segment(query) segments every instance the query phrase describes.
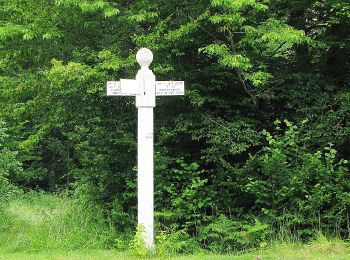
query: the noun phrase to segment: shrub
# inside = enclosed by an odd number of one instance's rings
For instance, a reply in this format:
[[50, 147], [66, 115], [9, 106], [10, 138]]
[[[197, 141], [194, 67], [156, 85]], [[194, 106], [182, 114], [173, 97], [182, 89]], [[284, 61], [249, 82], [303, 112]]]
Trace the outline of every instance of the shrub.
[[215, 221], [208, 225], [201, 228], [200, 231], [199, 240], [203, 243], [205, 247], [216, 252], [225, 253], [247, 249], [259, 246], [266, 241], [267, 237], [270, 232], [269, 226], [260, 222], [259, 220], [255, 220], [255, 221], [252, 225], [246, 221], [235, 221], [230, 219], [223, 215], [220, 215]]
[[156, 238], [156, 249], [158, 254], [162, 256], [166, 255], [183, 254], [192, 254], [201, 249], [198, 243], [194, 238], [190, 236], [186, 230], [169, 230], [165, 231], [160, 231]]
[[[335, 232], [342, 234], [349, 231], [346, 228], [350, 202], [350, 195], [349, 191], [350, 185], [348, 162], [347, 160], [337, 158], [337, 152], [331, 143], [323, 149], [313, 152], [307, 145], [299, 128], [285, 119], [284, 125], [279, 121], [275, 121], [277, 133], [273, 135], [267, 131], [263, 132], [268, 143], [261, 151], [249, 158], [244, 166], [237, 171], [241, 189], [254, 197], [254, 202], [250, 207], [258, 214], [262, 214], [272, 223], [278, 226], [287, 225], [289, 229], [295, 230], [304, 237], [311, 235], [315, 229], [321, 229], [327, 232]], [[282, 131], [283, 126], [287, 130]]]
[[17, 153], [11, 150], [6, 146], [6, 142], [8, 138], [8, 136], [6, 133], [5, 123], [0, 119], [0, 203], [13, 193], [19, 190], [13, 185], [12, 185], [8, 178], [12, 174], [17, 172], [21, 172], [22, 170], [20, 162], [16, 159]]

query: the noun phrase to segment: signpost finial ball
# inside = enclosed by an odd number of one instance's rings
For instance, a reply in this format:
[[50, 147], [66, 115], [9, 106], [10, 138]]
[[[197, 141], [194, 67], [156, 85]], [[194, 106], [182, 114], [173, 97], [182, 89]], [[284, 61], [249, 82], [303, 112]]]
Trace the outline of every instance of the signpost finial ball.
[[137, 61], [141, 67], [149, 67], [153, 60], [153, 54], [150, 49], [144, 48], [142, 48], [137, 52], [136, 57]]

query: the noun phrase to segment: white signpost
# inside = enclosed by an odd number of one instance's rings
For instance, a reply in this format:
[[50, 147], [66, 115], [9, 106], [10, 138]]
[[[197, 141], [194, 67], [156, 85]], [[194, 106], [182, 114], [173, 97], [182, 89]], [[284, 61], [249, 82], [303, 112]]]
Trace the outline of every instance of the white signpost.
[[144, 226], [143, 236], [147, 247], [154, 248], [154, 199], [153, 146], [154, 141], [153, 122], [153, 109], [155, 106], [155, 97], [158, 96], [184, 95], [184, 81], [156, 81], [155, 76], [149, 67], [153, 59], [153, 54], [148, 48], [142, 48], [137, 53], [136, 58], [141, 68], [138, 72], [135, 80], [129, 79], [122, 79], [119, 81], [107, 81], [107, 96], [136, 96], [136, 106], [138, 109], [138, 142], [137, 165], [138, 173], [137, 177], [138, 189], [138, 225]]

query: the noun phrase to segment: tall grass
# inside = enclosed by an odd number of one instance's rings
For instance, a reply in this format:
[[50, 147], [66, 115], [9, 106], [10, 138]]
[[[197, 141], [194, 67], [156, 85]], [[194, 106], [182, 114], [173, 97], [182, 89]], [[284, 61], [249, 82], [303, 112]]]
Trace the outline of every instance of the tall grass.
[[65, 196], [56, 196], [47, 194], [31, 192], [19, 196], [9, 201], [7, 205], [0, 210], [0, 253], [20, 252], [36, 252], [52, 250], [67, 251], [81, 249], [105, 249], [113, 245], [116, 238], [115, 231], [111, 229], [102, 214], [100, 209], [93, 207], [80, 205], [76, 200]]
[[[83, 206], [76, 200], [67, 196], [38, 193], [31, 192], [21, 195], [9, 200], [7, 205], [0, 208], [0, 259], [36, 259], [92, 259], [97, 260], [106, 259], [137, 259], [130, 248], [123, 252], [117, 252], [118, 242], [128, 243], [112, 229], [105, 219], [100, 209], [90, 206]], [[257, 249], [253, 249], [242, 252], [238, 252], [227, 255], [216, 255], [209, 251], [201, 250], [193, 250], [192, 255], [182, 255], [172, 251], [161, 252], [161, 244], [159, 244], [154, 259], [188, 260], [193, 259], [237, 259], [241, 260], [261, 259], [265, 260], [270, 259], [350, 259], [350, 245], [347, 241], [327, 237], [315, 231], [315, 239], [307, 243], [297, 240], [288, 232], [283, 232], [280, 236]], [[175, 236], [175, 240], [171, 238], [169, 246], [174, 248], [187, 239], [182, 236]]]

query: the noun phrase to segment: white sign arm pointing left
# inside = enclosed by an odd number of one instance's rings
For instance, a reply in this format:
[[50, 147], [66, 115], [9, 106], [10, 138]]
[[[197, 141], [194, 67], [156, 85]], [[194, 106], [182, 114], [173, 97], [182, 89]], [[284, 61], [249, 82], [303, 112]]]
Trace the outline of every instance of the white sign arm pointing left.
[[137, 81], [132, 79], [122, 79], [119, 81], [107, 81], [107, 96], [135, 96], [139, 94], [139, 86]]

